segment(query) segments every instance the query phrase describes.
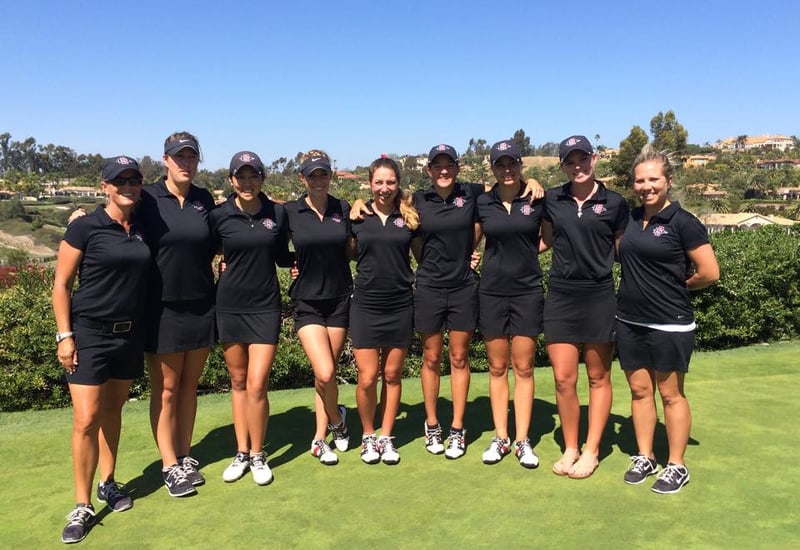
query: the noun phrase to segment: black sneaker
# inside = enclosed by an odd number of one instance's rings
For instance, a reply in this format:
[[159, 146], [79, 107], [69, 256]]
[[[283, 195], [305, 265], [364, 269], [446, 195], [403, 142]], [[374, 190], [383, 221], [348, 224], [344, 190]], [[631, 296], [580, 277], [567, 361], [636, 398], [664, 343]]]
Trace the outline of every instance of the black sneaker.
[[121, 485], [112, 479], [105, 482], [99, 482], [97, 488], [97, 499], [102, 502], [105, 502], [110, 509], [114, 512], [121, 512], [132, 508], [132, 500], [129, 494], [123, 490]]
[[79, 502], [67, 517], [68, 522], [62, 532], [61, 539], [63, 543], [70, 544], [82, 541], [88, 534], [94, 522], [95, 512], [92, 504], [80, 504]]
[[677, 493], [685, 485], [689, 482], [690, 478], [688, 469], [683, 465], [674, 464], [670, 463], [665, 467], [652, 487], [652, 491], [661, 494], [668, 494]]
[[183, 469], [189, 482], [194, 486], [200, 486], [205, 483], [205, 479], [201, 472], [197, 468], [199, 462], [191, 457], [190, 456], [179, 458], [179, 463]]
[[167, 469], [166, 471], [162, 471], [164, 482], [170, 496], [179, 497], [193, 495], [197, 492], [192, 484], [187, 478], [185, 471], [181, 465], [175, 464]]
[[624, 473], [624, 482], [630, 484], [639, 484], [645, 481], [648, 476], [656, 474], [658, 469], [657, 463], [655, 460], [643, 455], [636, 455], [629, 457], [633, 462], [632, 466]]

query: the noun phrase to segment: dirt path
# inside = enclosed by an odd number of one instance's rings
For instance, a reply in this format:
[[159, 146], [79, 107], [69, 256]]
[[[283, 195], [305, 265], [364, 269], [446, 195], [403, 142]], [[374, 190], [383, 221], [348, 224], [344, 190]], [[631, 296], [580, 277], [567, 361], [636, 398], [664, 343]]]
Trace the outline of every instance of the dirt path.
[[0, 245], [10, 248], [22, 249], [32, 257], [41, 258], [52, 257], [56, 255], [56, 251], [46, 246], [38, 244], [29, 236], [15, 236], [4, 231], [0, 231]]

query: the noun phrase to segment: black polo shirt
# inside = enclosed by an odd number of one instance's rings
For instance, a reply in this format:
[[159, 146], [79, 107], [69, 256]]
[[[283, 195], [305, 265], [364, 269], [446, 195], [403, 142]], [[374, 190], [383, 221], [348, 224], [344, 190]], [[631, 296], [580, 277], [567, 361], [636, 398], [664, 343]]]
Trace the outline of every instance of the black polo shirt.
[[526, 294], [537, 288], [541, 289], [542, 275], [538, 257], [541, 221], [544, 210], [544, 200], [537, 200], [530, 204], [529, 198], [515, 197], [509, 213], [498, 194], [496, 184], [490, 192], [479, 196], [477, 200], [477, 220], [481, 225], [486, 242], [481, 271], [480, 293], [491, 295], [517, 295]]
[[182, 207], [176, 196], [169, 192], [163, 178], [153, 184], [144, 186], [140, 204], [137, 208], [146, 233], [146, 239], [150, 246], [155, 260], [149, 289], [152, 295], [164, 302], [205, 299], [213, 297], [214, 287], [211, 265], [215, 250], [208, 222], [208, 214], [214, 207], [214, 200], [209, 192], [192, 184]]
[[340, 200], [329, 195], [324, 217], [320, 220], [316, 212], [308, 206], [304, 195], [298, 199], [284, 204], [289, 224], [289, 233], [294, 246], [300, 276], [291, 285], [289, 291], [291, 297], [296, 299], [311, 300], [333, 299], [349, 295], [352, 289], [352, 278], [346, 252], [350, 230], [349, 214], [350, 208], [346, 201]]
[[227, 267], [220, 275], [217, 285], [216, 306], [218, 311], [234, 313], [256, 313], [279, 310], [281, 306], [279, 284], [275, 266], [290, 267], [294, 260], [294, 255], [288, 251], [288, 223], [282, 206], [276, 204], [260, 192], [261, 210], [252, 216], [236, 206], [234, 194], [211, 212], [209, 218], [217, 249], [221, 249]]
[[67, 227], [64, 238], [67, 243], [82, 252], [78, 273], [78, 288], [73, 294], [71, 304], [72, 314], [96, 320], [112, 322], [138, 320], [142, 315], [151, 255], [150, 250], [145, 241], [141, 226], [136, 219], [132, 224], [129, 233], [119, 224], [110, 218], [102, 205], [92, 213], [77, 219]]
[[691, 263], [686, 252], [709, 242], [705, 226], [694, 216], [680, 207], [679, 202], [674, 202], [650, 219], [647, 226], [643, 227], [644, 208], [640, 207], [631, 211], [631, 220], [626, 229], [620, 244], [620, 259], [622, 274], [618, 297], [617, 315], [620, 319], [637, 323], [664, 324], [691, 324], [694, 320], [689, 291], [685, 284]]
[[476, 281], [476, 274], [470, 267], [470, 260], [474, 244], [474, 227], [477, 197], [485, 192], [483, 185], [456, 182], [451, 193], [446, 199], [442, 199], [431, 186], [427, 191], [418, 191], [413, 194], [414, 204], [420, 216], [420, 225], [416, 233], [423, 239], [422, 254], [416, 274], [417, 285], [438, 288], [459, 288]]
[[597, 181], [598, 189], [594, 196], [584, 202], [580, 210], [572, 195], [570, 182], [546, 192], [544, 219], [552, 224], [553, 240], [552, 247], [553, 253], [550, 277], [550, 284], [608, 282], [612, 280], [615, 234], [624, 230], [628, 222], [629, 208], [626, 201], [621, 195], [607, 189], [601, 182]]
[[413, 302], [412, 287], [414, 280], [414, 275], [411, 269], [409, 251], [413, 234], [406, 224], [398, 209], [388, 216], [384, 225], [378, 215], [366, 216], [363, 221], [352, 222], [351, 232], [357, 243], [357, 274], [354, 281], [354, 299], [361, 303], [369, 305], [403, 305]]

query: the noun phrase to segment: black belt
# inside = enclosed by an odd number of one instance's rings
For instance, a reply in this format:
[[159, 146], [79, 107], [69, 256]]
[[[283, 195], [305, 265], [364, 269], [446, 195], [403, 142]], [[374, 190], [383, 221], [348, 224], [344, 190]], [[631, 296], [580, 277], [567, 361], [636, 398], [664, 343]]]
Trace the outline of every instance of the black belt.
[[132, 321], [107, 322], [81, 317], [78, 319], [78, 324], [87, 328], [105, 333], [111, 334], [126, 333], [132, 331]]

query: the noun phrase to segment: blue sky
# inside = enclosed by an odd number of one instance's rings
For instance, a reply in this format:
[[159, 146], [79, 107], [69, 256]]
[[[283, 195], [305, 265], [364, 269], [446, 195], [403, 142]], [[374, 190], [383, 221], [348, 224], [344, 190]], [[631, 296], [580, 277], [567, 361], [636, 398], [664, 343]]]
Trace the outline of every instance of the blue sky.
[[742, 134], [800, 134], [800, 65], [796, 37], [800, 8], [796, 2], [721, 0], [570, 2], [453, 2], [389, 1], [295, 2], [143, 1], [134, 2], [31, 0], [4, 3], [0, 11], [0, 128], [18, 141], [33, 135], [40, 144], [66, 145], [81, 153], [161, 156], [164, 137], [182, 128], [199, 135], [207, 169], [226, 167], [233, 153], [246, 148], [258, 152], [266, 162], [312, 148], [325, 148], [342, 168], [365, 165], [382, 153], [419, 154], [444, 141], [462, 152], [471, 138], [484, 138], [490, 143], [509, 137], [522, 127], [535, 145], [580, 133], [615, 148], [635, 124], [647, 129], [654, 114], [672, 109], [689, 133], [689, 142], [700, 144]]

